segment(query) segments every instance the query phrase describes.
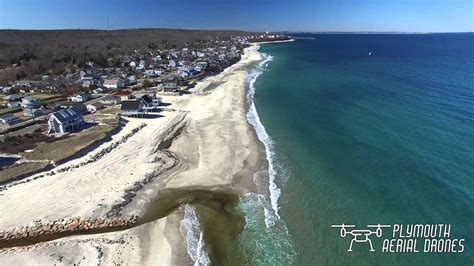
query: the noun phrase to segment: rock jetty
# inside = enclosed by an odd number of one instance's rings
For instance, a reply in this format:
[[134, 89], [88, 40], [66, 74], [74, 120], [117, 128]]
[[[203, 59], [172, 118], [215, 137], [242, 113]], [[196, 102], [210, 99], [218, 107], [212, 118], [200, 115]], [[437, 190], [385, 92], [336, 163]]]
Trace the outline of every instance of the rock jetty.
[[138, 222], [138, 216], [131, 216], [126, 218], [121, 217], [107, 218], [89, 218], [75, 217], [67, 219], [62, 219], [51, 222], [44, 223], [40, 220], [35, 221], [29, 225], [16, 227], [7, 231], [0, 231], [0, 242], [3, 241], [25, 239], [64, 233], [71, 233], [81, 231], [86, 231], [98, 229], [131, 227]]

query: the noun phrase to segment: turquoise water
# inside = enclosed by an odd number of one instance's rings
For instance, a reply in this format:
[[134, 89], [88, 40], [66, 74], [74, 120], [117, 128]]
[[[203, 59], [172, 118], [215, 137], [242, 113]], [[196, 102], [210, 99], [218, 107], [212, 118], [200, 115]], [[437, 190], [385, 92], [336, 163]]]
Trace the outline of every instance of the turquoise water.
[[[301, 39], [291, 43], [263, 44], [260, 50], [274, 59], [262, 66], [264, 70], [255, 83], [255, 104], [261, 121], [273, 141], [275, 182], [282, 191], [278, 202], [281, 221], [266, 230], [276, 232], [263, 234], [271, 240], [258, 242], [262, 250], [259, 264], [269, 264], [324, 265], [402, 265], [472, 265], [474, 261], [474, 103], [474, 34], [386, 35], [309, 35], [315, 39]], [[351, 238], [341, 238], [338, 230], [329, 226], [344, 223], [364, 227], [368, 224], [451, 224], [451, 238], [465, 238], [463, 253], [396, 253], [368, 252], [367, 247], [362, 245], [356, 247], [353, 252], [346, 252]], [[381, 247], [381, 239], [373, 238], [374, 246]], [[266, 256], [274, 257], [277, 261], [265, 260]]]

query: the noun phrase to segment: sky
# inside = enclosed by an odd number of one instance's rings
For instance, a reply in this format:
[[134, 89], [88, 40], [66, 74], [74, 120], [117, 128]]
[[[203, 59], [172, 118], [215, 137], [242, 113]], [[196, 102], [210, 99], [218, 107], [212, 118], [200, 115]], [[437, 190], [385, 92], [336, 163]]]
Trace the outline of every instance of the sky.
[[252, 31], [384, 31], [407, 32], [474, 32], [474, 0], [285, 0], [114, 0], [0, 0], [0, 29], [90, 29], [161, 28], [210, 29], [234, 29]]

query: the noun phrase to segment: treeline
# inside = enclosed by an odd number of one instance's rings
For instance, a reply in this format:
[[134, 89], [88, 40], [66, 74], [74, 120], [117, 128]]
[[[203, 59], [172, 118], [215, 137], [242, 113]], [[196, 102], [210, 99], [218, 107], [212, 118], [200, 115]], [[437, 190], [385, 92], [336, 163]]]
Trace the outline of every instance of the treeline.
[[206, 47], [211, 43], [217, 40], [227, 40], [234, 36], [252, 35], [253, 33], [234, 31], [177, 30], [169, 29], [137, 29], [135, 30], [115, 30], [111, 31], [97, 30], [0, 30], [0, 68], [5, 68], [14, 65], [21, 68], [21, 73], [17, 73], [17, 78], [31, 78], [35, 75], [49, 73], [53, 74], [72, 73], [76, 71], [77, 67], [81, 68], [85, 66], [85, 63], [91, 61], [99, 67], [116, 66], [120, 64], [119, 56], [126, 54], [132, 54], [136, 49], [142, 53], [159, 49], [167, 49], [187, 47], [193, 48]]

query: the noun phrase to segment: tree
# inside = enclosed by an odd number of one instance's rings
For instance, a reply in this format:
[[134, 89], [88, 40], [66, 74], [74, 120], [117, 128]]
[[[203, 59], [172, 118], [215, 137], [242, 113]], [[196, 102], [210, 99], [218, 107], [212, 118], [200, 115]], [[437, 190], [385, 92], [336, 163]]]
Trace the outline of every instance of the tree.
[[147, 88], [152, 86], [152, 82], [147, 79], [145, 79], [142, 83], [142, 88]]

